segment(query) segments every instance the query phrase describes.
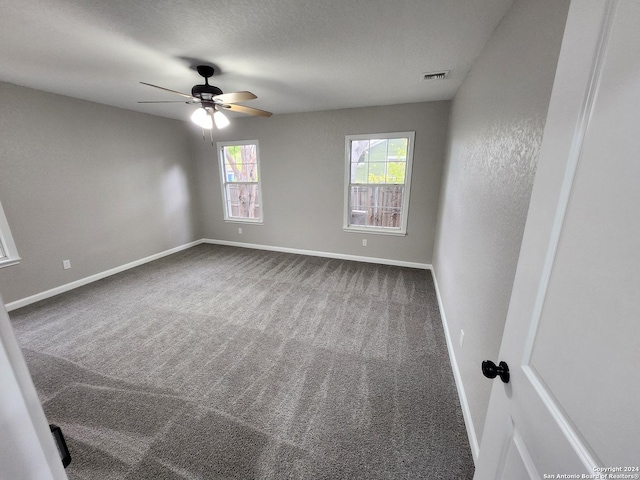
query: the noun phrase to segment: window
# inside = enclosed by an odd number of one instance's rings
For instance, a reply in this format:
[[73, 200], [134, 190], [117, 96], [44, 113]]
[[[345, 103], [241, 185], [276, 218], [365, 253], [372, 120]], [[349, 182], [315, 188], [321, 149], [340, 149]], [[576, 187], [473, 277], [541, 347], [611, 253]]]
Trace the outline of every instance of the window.
[[0, 268], [19, 263], [20, 259], [14, 242], [1, 202], [0, 204]]
[[344, 226], [345, 230], [402, 235], [406, 235], [413, 147], [415, 131], [383, 134], [352, 135], [346, 136], [346, 180]]
[[258, 153], [258, 141], [217, 142], [221, 174], [221, 178], [225, 221], [231, 221], [261, 223], [263, 218], [262, 208]]

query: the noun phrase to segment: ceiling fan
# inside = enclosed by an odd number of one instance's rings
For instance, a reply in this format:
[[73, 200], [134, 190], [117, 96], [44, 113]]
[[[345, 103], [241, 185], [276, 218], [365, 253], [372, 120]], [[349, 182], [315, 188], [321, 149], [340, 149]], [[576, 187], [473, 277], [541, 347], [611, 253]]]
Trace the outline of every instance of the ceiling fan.
[[205, 83], [200, 85], [193, 85], [191, 95], [144, 82], [139, 83], [179, 95], [188, 99], [181, 101], [141, 101], [137, 103], [174, 103], [199, 104], [200, 106], [191, 116], [192, 121], [205, 129], [212, 129], [214, 122], [217, 128], [223, 128], [229, 125], [229, 121], [222, 111], [227, 110], [255, 116], [269, 117], [273, 113], [258, 109], [236, 104], [238, 103], [258, 98], [252, 92], [244, 91], [224, 94], [221, 89], [208, 83], [208, 79], [214, 75], [214, 68], [207, 65], [201, 65], [196, 67], [198, 72], [205, 79]]

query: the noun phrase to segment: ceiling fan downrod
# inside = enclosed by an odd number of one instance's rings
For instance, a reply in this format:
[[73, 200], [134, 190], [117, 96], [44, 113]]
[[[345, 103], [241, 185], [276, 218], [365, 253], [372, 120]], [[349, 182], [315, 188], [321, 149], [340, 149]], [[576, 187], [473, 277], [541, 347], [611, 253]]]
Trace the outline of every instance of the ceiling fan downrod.
[[198, 98], [202, 100], [211, 100], [214, 96], [223, 94], [222, 90], [215, 86], [213, 86], [208, 83], [208, 78], [214, 75], [214, 68], [210, 66], [205, 65], [201, 65], [196, 67], [198, 72], [205, 79], [205, 83], [201, 85], [196, 85], [192, 87], [191, 93], [193, 97]]

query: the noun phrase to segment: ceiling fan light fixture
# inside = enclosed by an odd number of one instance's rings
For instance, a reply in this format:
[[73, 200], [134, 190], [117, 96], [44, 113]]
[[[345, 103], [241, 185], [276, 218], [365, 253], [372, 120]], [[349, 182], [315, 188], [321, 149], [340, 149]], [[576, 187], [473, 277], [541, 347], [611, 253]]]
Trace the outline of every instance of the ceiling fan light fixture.
[[[213, 146], [213, 124], [218, 129], [226, 128], [231, 122], [223, 112], [223, 109], [238, 113], [255, 116], [269, 117], [273, 113], [255, 108], [245, 106], [237, 103], [257, 99], [256, 95], [248, 91], [242, 91], [225, 94], [220, 88], [209, 84], [208, 80], [214, 73], [214, 68], [209, 65], [199, 65], [196, 70], [204, 79], [204, 84], [194, 85], [191, 90], [191, 95], [145, 82], [140, 83], [151, 87], [175, 94], [187, 99], [182, 101], [175, 101], [175, 103], [185, 103], [191, 105], [200, 105], [191, 115], [191, 120], [197, 125], [203, 129], [203, 139], [205, 130], [209, 130], [211, 134], [211, 140]], [[145, 101], [137, 103], [174, 103], [174, 101]]]
[[213, 115], [213, 119], [217, 128], [220, 129], [227, 127], [230, 123], [229, 119], [220, 111], [216, 111]]
[[201, 107], [195, 110], [191, 116], [191, 120], [200, 127], [204, 129], [212, 129], [213, 123], [211, 116], [209, 114], [204, 108]]

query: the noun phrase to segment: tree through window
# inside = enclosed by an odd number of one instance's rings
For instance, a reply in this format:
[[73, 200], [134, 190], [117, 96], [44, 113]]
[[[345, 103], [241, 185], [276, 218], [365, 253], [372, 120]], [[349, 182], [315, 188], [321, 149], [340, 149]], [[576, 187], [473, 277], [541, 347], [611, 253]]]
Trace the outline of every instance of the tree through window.
[[217, 142], [221, 172], [222, 189], [223, 191], [225, 220], [248, 222], [262, 222], [262, 211], [258, 151], [258, 141], [224, 142]]

